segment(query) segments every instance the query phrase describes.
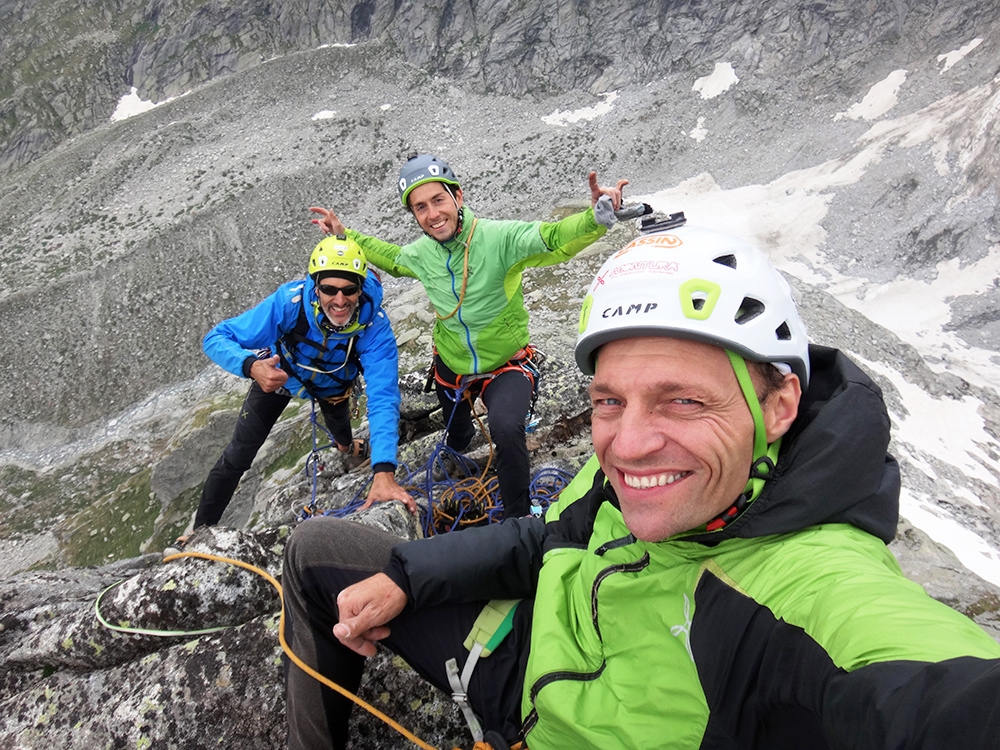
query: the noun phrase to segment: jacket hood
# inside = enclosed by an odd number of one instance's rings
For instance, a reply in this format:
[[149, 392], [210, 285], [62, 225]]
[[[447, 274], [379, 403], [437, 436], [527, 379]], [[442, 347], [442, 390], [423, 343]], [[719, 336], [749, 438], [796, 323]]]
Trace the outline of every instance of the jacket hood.
[[750, 538], [790, 532], [818, 524], [841, 523], [854, 525], [889, 543], [895, 536], [899, 509], [900, 473], [896, 459], [887, 452], [890, 436], [890, 422], [880, 388], [839, 350], [813, 345], [809, 347], [812, 372], [808, 390], [803, 394], [797, 418], [784, 438], [775, 471], [756, 500], [737, 518], [719, 531], [683, 537], [685, 541], [696, 541], [713, 544], [731, 537]]

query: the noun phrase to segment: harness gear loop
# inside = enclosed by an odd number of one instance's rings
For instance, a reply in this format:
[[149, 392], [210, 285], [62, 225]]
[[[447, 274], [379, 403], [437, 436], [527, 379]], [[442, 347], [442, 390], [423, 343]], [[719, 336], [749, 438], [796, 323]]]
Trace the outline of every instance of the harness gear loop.
[[468, 278], [469, 262], [469, 251], [474, 232], [479, 218], [474, 218], [468, 239], [465, 243], [462, 284], [456, 307], [447, 316], [441, 316], [435, 309], [435, 316], [440, 321], [449, 319], [455, 315], [461, 307], [466, 291]]
[[470, 651], [460, 675], [455, 657], [445, 662], [448, 679], [453, 692], [451, 696], [462, 711], [474, 739], [477, 743], [483, 741], [483, 731], [480, 721], [467, 701], [467, 691], [472, 674], [479, 659], [488, 657], [512, 630], [514, 613], [520, 600], [493, 600], [488, 602], [477, 617], [469, 634], [462, 645]]
[[[496, 369], [488, 372], [463, 375], [456, 374], [443, 362], [435, 348], [430, 374], [428, 374], [428, 384], [433, 377], [433, 380], [448, 390], [457, 391], [465, 391], [464, 396], [472, 400], [481, 396], [492, 380], [502, 373], [514, 371], [520, 372], [528, 378], [533, 390], [533, 403], [537, 395], [540, 372], [539, 366], [544, 359], [544, 355], [532, 345], [528, 344], [513, 354], [508, 361]], [[533, 413], [533, 408], [529, 413]]]

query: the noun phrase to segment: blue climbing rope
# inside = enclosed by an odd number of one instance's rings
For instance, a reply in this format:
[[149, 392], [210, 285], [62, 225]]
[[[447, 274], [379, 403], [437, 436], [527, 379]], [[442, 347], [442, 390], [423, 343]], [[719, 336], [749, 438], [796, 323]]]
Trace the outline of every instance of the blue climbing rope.
[[[468, 527], [503, 521], [503, 506], [497, 478], [488, 472], [493, 459], [492, 446], [480, 415], [473, 409], [473, 415], [491, 447], [486, 465], [481, 467], [477, 462], [447, 446], [445, 442], [455, 411], [453, 408], [441, 437], [425, 463], [412, 470], [404, 462], [399, 468], [403, 474], [400, 484], [414, 495], [420, 510], [420, 523], [423, 535], [427, 537]], [[363, 506], [373, 477], [369, 477], [348, 503], [338, 508], [321, 511], [317, 510], [317, 475], [323, 468], [321, 452], [334, 446], [332, 435], [316, 418], [316, 407], [314, 401], [310, 418], [312, 429], [312, 450], [306, 460], [306, 473], [311, 477], [311, 501], [296, 515], [299, 521], [318, 515], [324, 515], [342, 518], [355, 512]], [[541, 516], [573, 477], [571, 473], [554, 467], [542, 467], [529, 481], [529, 500], [532, 515]], [[446, 470], [442, 479], [434, 480], [434, 466], [444, 466], [449, 458], [460, 478], [451, 477]], [[466, 396], [466, 383], [455, 391], [453, 399], [456, 403]], [[320, 429], [329, 439], [329, 444], [319, 445]]]

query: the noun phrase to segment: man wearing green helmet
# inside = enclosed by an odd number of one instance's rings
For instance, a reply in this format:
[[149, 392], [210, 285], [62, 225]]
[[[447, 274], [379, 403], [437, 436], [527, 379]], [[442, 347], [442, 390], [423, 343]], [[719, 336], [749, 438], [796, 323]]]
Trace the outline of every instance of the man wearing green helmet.
[[437, 395], [449, 428], [445, 444], [456, 452], [465, 451], [475, 434], [471, 411], [473, 399], [480, 396], [488, 411], [490, 435], [497, 448], [496, 466], [505, 519], [528, 514], [530, 465], [525, 436], [525, 422], [537, 382], [521, 280], [525, 268], [564, 262], [602, 236], [613, 225], [627, 179], [619, 181], [615, 187], [600, 187], [594, 171], [588, 177], [593, 207], [558, 222], [497, 221], [477, 218], [465, 204], [462, 189], [451, 167], [441, 157], [417, 153], [402, 166], [397, 187], [402, 205], [412, 213], [425, 236], [402, 247], [347, 229], [332, 211], [315, 207], [310, 209], [323, 217], [314, 220], [325, 232], [350, 236], [362, 246], [370, 263], [395, 276], [415, 277], [422, 283], [436, 312], [434, 371]]
[[[589, 288], [580, 319], [575, 359], [591, 382], [593, 456], [541, 518], [529, 517], [406, 543], [372, 528], [362, 538], [336, 518], [297, 528], [286, 548], [283, 583], [291, 649], [348, 690], [359, 684], [365, 660], [381, 642], [459, 702], [475, 735], [494, 748], [851, 748], [992, 749], [1000, 732], [1000, 645], [968, 618], [933, 599], [903, 576], [887, 545], [895, 536], [900, 486], [899, 466], [887, 452], [891, 423], [876, 383], [837, 350], [809, 344], [788, 285], [761, 253], [741, 239], [690, 225], [640, 236], [606, 262]], [[349, 706], [294, 667], [287, 673], [289, 748], [344, 747]], [[346, 553], [340, 540], [349, 536], [363, 553]], [[503, 626], [480, 629], [491, 617]]]
[[[400, 500], [415, 514], [416, 502], [395, 480], [399, 406], [398, 352], [389, 320], [381, 306], [383, 293], [379, 278], [369, 271], [363, 251], [354, 241], [341, 236], [325, 238], [310, 254], [307, 279], [288, 282], [255, 307], [214, 327], [204, 338], [203, 347], [207, 355], [223, 369], [253, 381], [242, 406], [232, 438], [206, 480], [192, 528], [218, 524], [238, 485], [290, 398], [315, 398], [339, 451], [371, 458], [373, 479], [364, 507], [376, 501]], [[371, 441], [355, 441], [352, 434], [349, 398], [354, 381], [364, 370]], [[186, 542], [187, 534], [177, 541]]]

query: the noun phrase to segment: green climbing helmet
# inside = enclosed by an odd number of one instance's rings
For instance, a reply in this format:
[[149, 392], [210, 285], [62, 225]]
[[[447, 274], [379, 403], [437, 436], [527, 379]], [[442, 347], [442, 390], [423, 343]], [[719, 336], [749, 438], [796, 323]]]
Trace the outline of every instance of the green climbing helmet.
[[598, 347], [612, 340], [640, 336], [671, 336], [702, 341], [734, 352], [752, 361], [785, 364], [799, 377], [804, 392], [809, 382], [808, 338], [794, 302], [788, 283], [759, 250], [739, 237], [695, 226], [680, 226], [673, 229], [639, 236], [603, 264], [588, 292], [581, 311], [575, 355], [578, 366], [587, 374], [593, 374]]
[[408, 196], [415, 187], [430, 182], [441, 182], [455, 189], [460, 189], [460, 185], [456, 176], [453, 171], [445, 161], [431, 154], [415, 154], [400, 169], [397, 187], [403, 207], [408, 207]]
[[316, 245], [309, 258], [308, 271], [310, 277], [316, 282], [318, 273], [325, 272], [345, 272], [358, 275], [363, 280], [367, 275], [368, 265], [363, 250], [354, 240], [339, 235], [325, 238]]

